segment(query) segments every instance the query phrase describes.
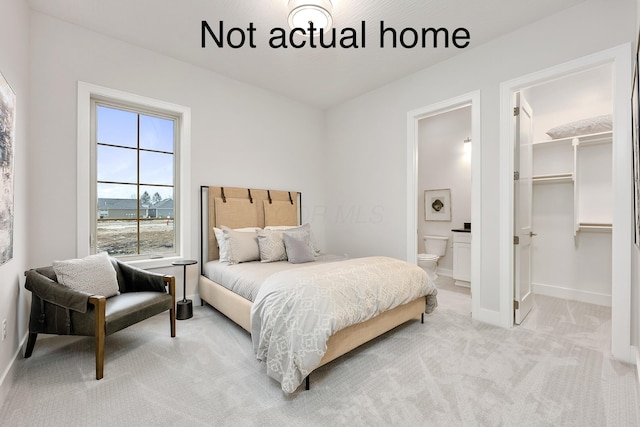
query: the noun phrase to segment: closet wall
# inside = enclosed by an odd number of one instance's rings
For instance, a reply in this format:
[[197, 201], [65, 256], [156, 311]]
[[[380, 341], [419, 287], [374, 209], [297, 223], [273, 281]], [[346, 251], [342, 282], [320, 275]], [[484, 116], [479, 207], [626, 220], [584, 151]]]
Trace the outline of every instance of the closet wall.
[[532, 280], [534, 293], [604, 305], [611, 305], [611, 227], [612, 181], [611, 132], [594, 137], [574, 139], [570, 137], [552, 141], [546, 132], [560, 125], [612, 113], [612, 82], [611, 67], [607, 65], [530, 88], [523, 92], [533, 110], [533, 177], [556, 176], [534, 180], [532, 223], [536, 235], [532, 240]]

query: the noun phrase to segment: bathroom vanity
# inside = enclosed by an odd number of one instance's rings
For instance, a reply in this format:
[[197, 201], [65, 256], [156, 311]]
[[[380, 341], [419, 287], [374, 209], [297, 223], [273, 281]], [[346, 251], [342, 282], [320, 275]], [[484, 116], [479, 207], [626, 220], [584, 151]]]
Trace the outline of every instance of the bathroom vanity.
[[455, 285], [470, 288], [471, 272], [471, 229], [453, 229], [453, 277]]

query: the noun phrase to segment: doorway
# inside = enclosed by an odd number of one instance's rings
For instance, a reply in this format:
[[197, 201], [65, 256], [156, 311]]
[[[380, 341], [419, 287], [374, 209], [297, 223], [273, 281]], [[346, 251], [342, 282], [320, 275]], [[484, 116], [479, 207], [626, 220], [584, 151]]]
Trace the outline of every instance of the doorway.
[[[480, 284], [481, 252], [480, 201], [481, 159], [480, 108], [480, 92], [477, 91], [412, 111], [407, 114], [407, 219], [407, 240], [406, 258], [408, 262], [417, 263], [418, 248], [423, 248], [422, 236], [418, 223], [418, 212], [424, 213], [424, 209], [420, 209], [419, 205], [424, 203], [424, 198], [419, 197], [418, 173], [420, 121], [426, 118], [448, 113], [464, 108], [470, 108], [471, 124], [471, 133], [459, 143], [463, 149], [464, 139], [470, 139], [469, 143], [471, 172], [471, 198], [470, 221], [473, 226], [473, 239], [470, 245], [470, 276], [471, 312], [474, 319], [482, 320], [482, 313], [479, 306], [481, 288]], [[446, 229], [456, 228], [449, 223]], [[452, 239], [447, 250], [451, 250]], [[461, 222], [460, 227], [465, 227]], [[424, 222], [425, 218], [419, 220]]]
[[515, 324], [520, 324], [531, 309], [531, 299], [534, 294], [611, 307], [611, 297], [612, 165], [613, 106], [612, 79], [612, 64], [608, 63], [523, 89], [516, 94], [517, 113], [514, 117], [516, 128], [515, 161], [520, 176], [515, 185], [515, 233], [519, 241], [515, 248]]
[[[613, 356], [622, 361], [633, 362], [632, 348], [630, 341], [630, 303], [631, 267], [630, 250], [632, 242], [631, 217], [631, 165], [627, 160], [631, 152], [629, 101], [631, 86], [630, 45], [624, 45], [501, 84], [501, 188], [500, 271], [500, 316], [502, 326], [511, 327], [514, 323], [514, 286], [516, 263], [514, 239], [515, 221], [514, 194], [515, 160], [513, 155], [515, 148], [515, 136], [512, 128], [515, 96], [528, 88], [608, 64], [612, 71], [612, 104], [614, 129], [611, 138], [612, 186], [615, 190], [611, 197], [611, 275], [611, 345]], [[578, 235], [575, 244], [581, 244], [582, 235]], [[598, 221], [594, 221], [592, 225], [603, 225]], [[571, 221], [579, 225], [580, 219]], [[578, 202], [576, 212], [580, 210]]]

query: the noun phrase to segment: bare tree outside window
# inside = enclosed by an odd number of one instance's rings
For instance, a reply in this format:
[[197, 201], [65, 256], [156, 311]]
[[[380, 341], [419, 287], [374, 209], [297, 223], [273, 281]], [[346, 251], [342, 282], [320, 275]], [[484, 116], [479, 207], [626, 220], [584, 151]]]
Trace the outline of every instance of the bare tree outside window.
[[151, 198], [149, 194], [145, 191], [140, 198], [141, 206], [146, 208], [150, 207], [151, 203]]

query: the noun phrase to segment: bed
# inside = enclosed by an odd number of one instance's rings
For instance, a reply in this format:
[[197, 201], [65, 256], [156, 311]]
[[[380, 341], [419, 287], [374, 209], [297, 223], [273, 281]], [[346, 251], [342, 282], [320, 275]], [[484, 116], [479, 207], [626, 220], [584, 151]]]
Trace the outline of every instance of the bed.
[[[318, 253], [308, 224], [301, 225], [301, 193], [231, 187], [202, 186], [201, 191], [201, 274], [199, 278], [199, 294], [203, 302], [210, 305], [251, 334], [255, 356], [265, 363], [268, 375], [279, 382], [284, 393], [293, 393], [304, 381], [308, 390], [311, 372], [359, 346], [412, 319], [424, 319], [424, 313], [435, 309], [437, 290], [424, 271], [415, 265], [387, 257], [370, 257], [353, 259]], [[257, 240], [259, 255], [256, 260], [255, 249]], [[281, 243], [287, 249], [283, 259]]]

